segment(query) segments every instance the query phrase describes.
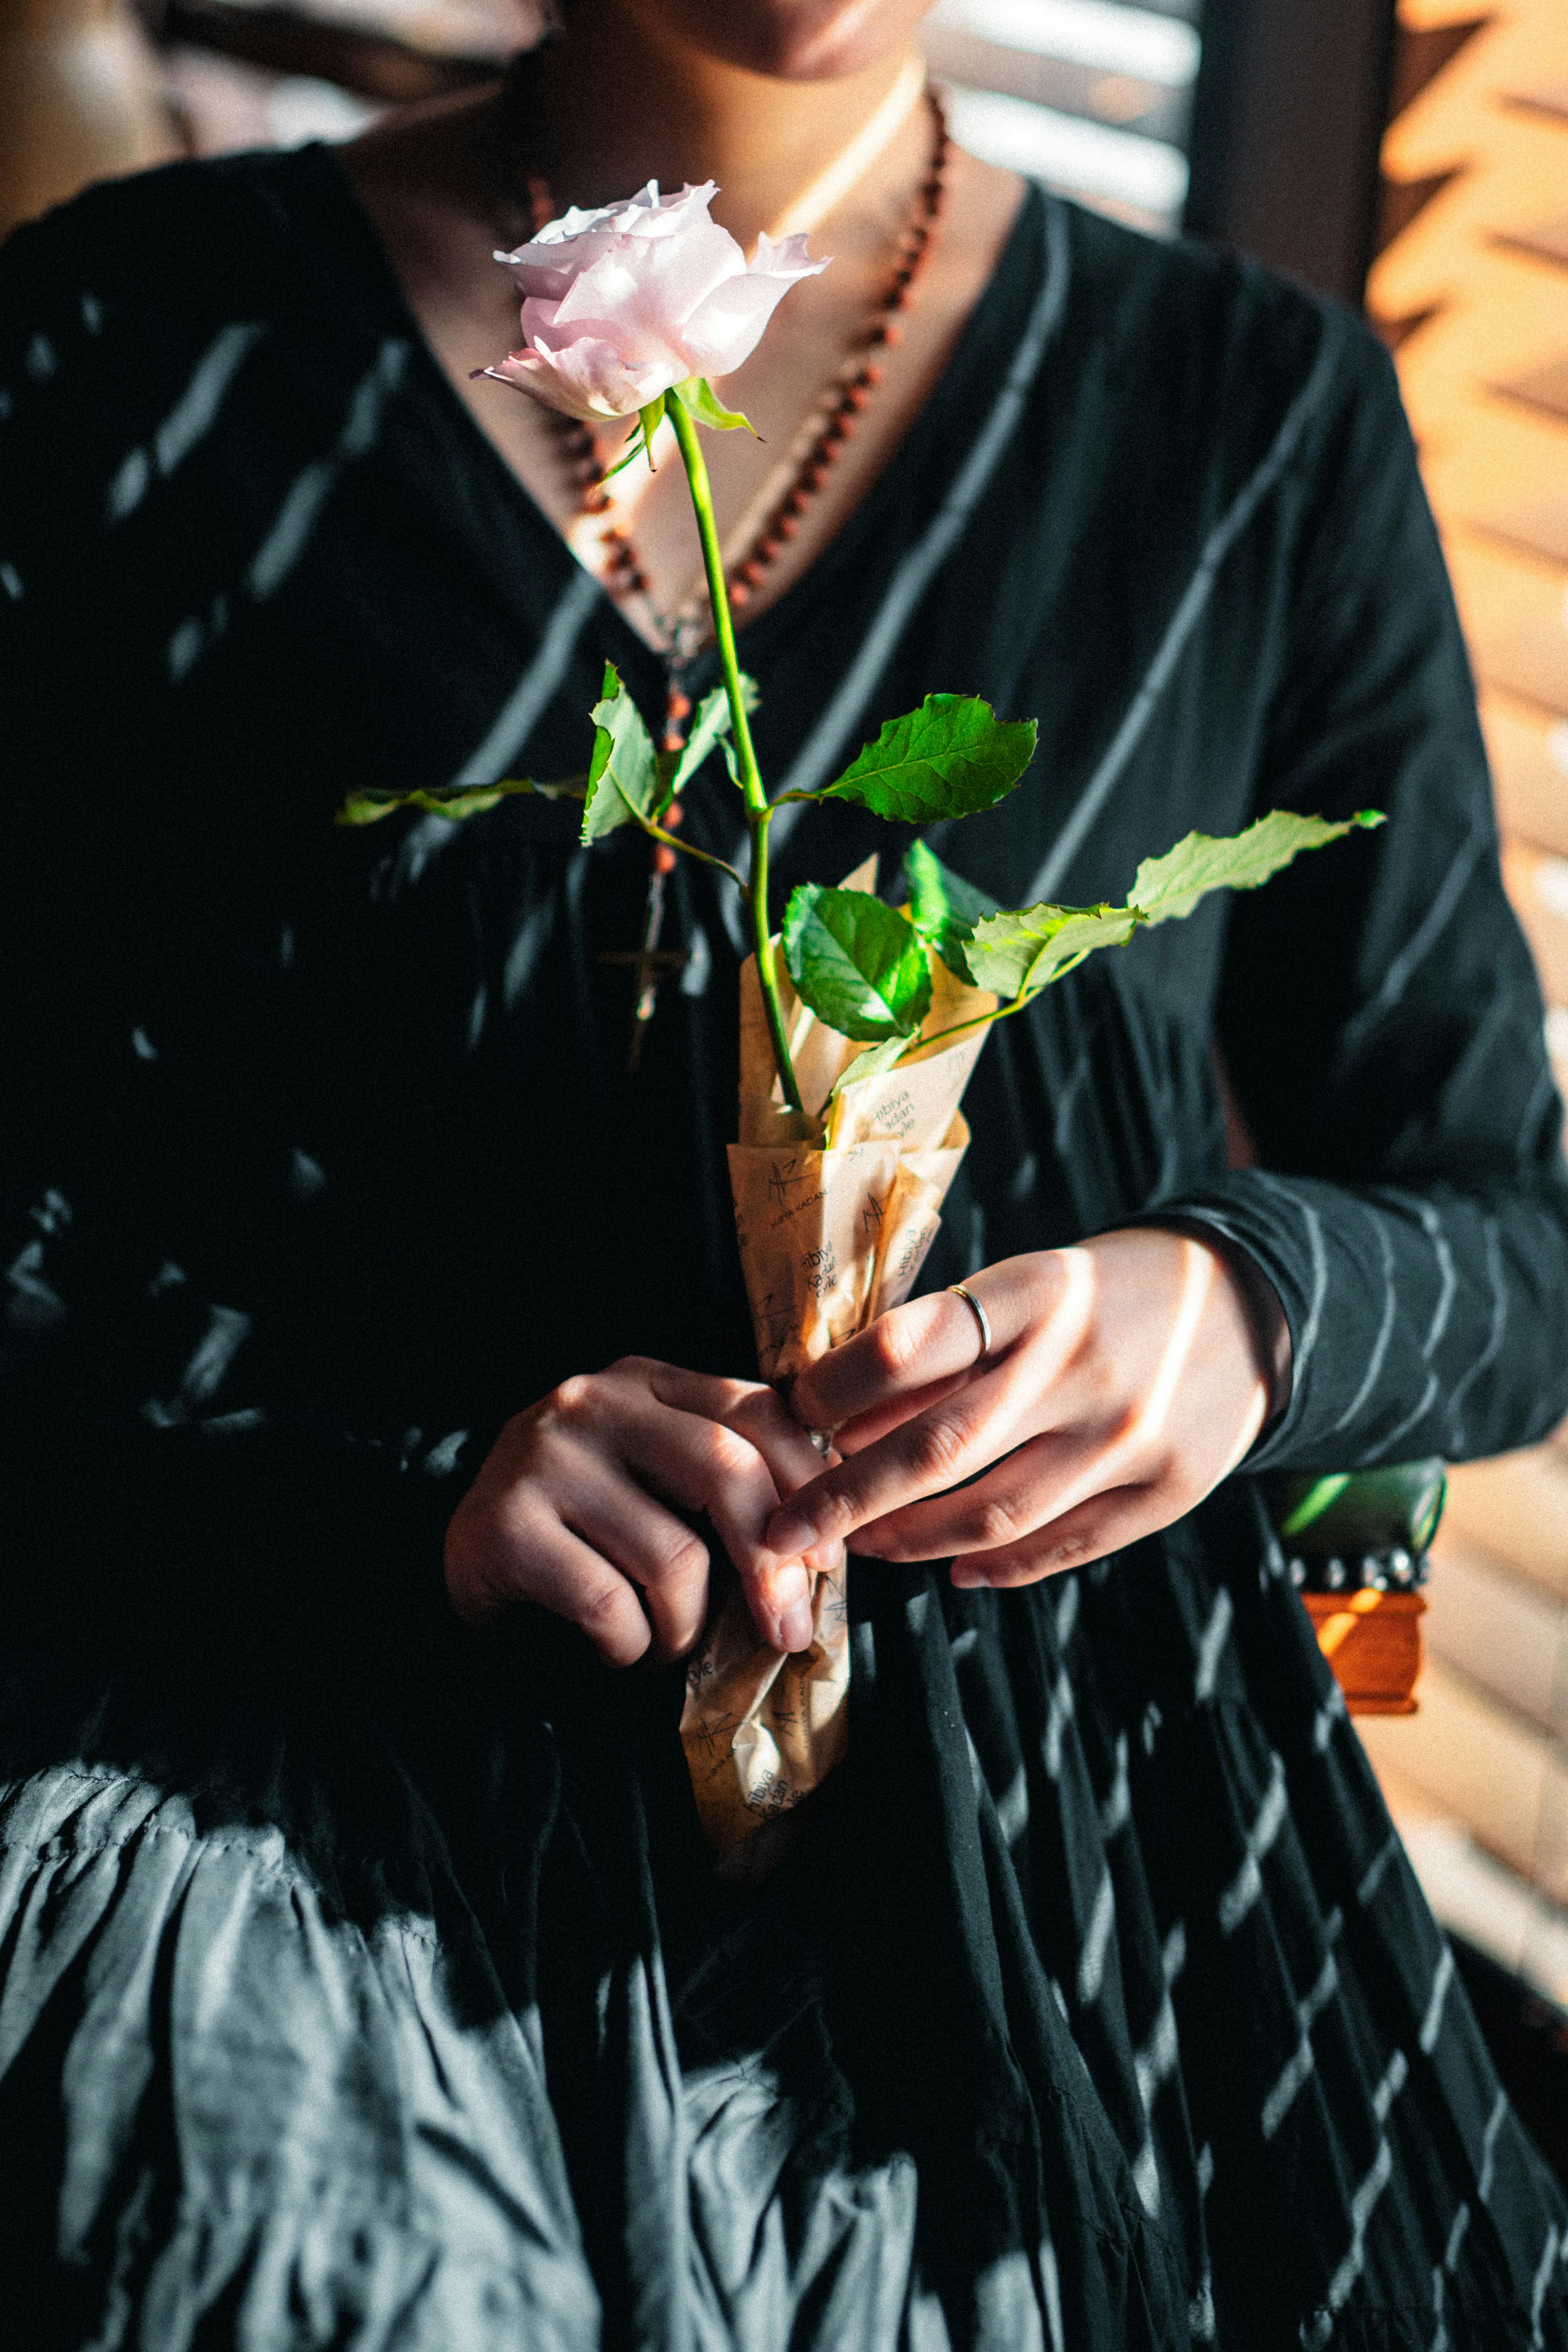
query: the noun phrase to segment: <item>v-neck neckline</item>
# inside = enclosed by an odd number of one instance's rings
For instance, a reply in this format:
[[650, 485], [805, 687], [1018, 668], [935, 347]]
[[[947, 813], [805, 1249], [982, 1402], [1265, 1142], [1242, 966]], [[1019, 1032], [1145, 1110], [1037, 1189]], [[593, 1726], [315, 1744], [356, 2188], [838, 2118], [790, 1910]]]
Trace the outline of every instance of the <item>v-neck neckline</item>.
[[[1029, 183], [990, 276], [979, 292], [940, 375], [865, 495], [803, 572], [756, 618], [737, 625], [738, 648], [753, 667], [790, 631], [798, 614], [820, 604], [825, 587], [857, 564], [889, 509], [896, 511], [908, 477], [922, 478], [928, 453], [952, 421], [963, 432], [965, 385], [984, 383], [984, 345], [1000, 327], [1025, 273], [1025, 256], [1031, 242], [1039, 246], [1047, 197], [1037, 183]], [[632, 626], [609, 593], [580, 559], [468, 406], [431, 344], [371, 216], [334, 149], [319, 141], [296, 153], [312, 162], [365, 258], [366, 271], [457, 439], [529, 535], [547, 545], [564, 590], [579, 579], [595, 580], [606, 614], [638, 666], [666, 673], [668, 660]], [[689, 676], [717, 667], [711, 644], [683, 666]]]

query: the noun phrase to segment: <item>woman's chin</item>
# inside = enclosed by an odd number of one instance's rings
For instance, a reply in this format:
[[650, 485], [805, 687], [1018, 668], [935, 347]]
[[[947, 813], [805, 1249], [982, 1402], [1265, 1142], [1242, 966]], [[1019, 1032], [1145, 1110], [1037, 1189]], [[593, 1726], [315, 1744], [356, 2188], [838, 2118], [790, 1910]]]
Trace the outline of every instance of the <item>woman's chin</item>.
[[648, 31], [665, 33], [721, 62], [769, 79], [799, 81], [838, 79], [869, 69], [887, 58], [902, 52], [933, 0], [631, 0], [631, 10]]

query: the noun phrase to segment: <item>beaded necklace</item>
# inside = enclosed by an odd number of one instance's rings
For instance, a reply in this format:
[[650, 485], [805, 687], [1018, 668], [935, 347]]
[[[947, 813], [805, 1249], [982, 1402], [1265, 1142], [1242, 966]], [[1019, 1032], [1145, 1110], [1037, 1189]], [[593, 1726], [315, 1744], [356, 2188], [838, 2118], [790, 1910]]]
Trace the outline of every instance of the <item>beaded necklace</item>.
[[[770, 479], [741, 524], [739, 553], [725, 559], [726, 583], [731, 605], [742, 612], [797, 530], [813, 499], [819, 495], [884, 377], [879, 354], [902, 341], [901, 313], [908, 310], [931, 256], [945, 203], [951, 145], [943, 108], [935, 90], [925, 90], [933, 126], [931, 161], [898, 246], [891, 279], [867, 328], [805, 421], [794, 446], [802, 453]], [[617, 604], [640, 597], [659, 635], [668, 679], [664, 750], [680, 750], [692, 707], [683, 674], [710, 635], [710, 623], [700, 588], [670, 616], [653, 605], [647, 575], [628, 530], [609, 520], [598, 534], [606, 555], [600, 583]], [[636, 989], [627, 1066], [635, 1072], [660, 982], [687, 963], [687, 955], [659, 951], [667, 877], [675, 866], [677, 852], [657, 842], [651, 851], [642, 936], [638, 949], [600, 956], [600, 962], [631, 967]], [[596, 518], [609, 515], [613, 504], [592, 429], [577, 420], [545, 409], [569, 481], [579, 492], [579, 512]], [[544, 176], [530, 171], [522, 175], [534, 237], [555, 215], [555, 199]], [[660, 820], [668, 830], [679, 828], [684, 813], [676, 800]]]

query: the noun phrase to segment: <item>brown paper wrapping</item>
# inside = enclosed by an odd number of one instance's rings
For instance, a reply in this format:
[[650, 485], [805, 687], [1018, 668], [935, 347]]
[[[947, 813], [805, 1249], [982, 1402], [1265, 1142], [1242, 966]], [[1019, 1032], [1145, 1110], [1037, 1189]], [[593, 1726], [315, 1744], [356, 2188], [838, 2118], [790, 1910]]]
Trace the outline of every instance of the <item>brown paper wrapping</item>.
[[[788, 1111], [775, 1074], [753, 959], [741, 970], [740, 1139], [729, 1154], [739, 1245], [763, 1379], [783, 1381], [908, 1297], [939, 1227], [941, 1205], [970, 1139], [958, 1105], [986, 1034], [983, 1028], [924, 1048], [892, 1070], [858, 1081], [844, 1075], [863, 1049], [816, 1020], [779, 974], [786, 1030], [805, 1111]], [[723, 1857], [763, 1824], [809, 1795], [842, 1759], [847, 1740], [848, 1644], [842, 1570], [816, 1578], [812, 1649], [793, 1656], [763, 1643], [739, 1590], [731, 1593], [689, 1663], [680, 1733], [704, 1829], [712, 1848]], [[924, 1037], [994, 1009], [995, 997], [965, 986], [938, 964]], [[875, 860], [842, 887], [875, 887]]]
[[805, 1654], [780, 1654], [762, 1642], [742, 1596], [734, 1591], [720, 1612], [689, 1665], [680, 1735], [705, 1834], [720, 1857], [731, 1853], [765, 1822], [788, 1810], [821, 1783], [842, 1758], [847, 1744], [848, 1645], [843, 1568], [816, 1579], [813, 1645]]

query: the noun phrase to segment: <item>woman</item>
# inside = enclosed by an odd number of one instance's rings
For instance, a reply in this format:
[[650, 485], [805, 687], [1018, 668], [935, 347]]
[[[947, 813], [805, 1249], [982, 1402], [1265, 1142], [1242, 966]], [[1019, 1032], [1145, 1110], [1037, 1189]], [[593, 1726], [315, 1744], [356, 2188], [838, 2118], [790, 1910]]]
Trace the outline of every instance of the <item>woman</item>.
[[[13, 240], [0, 263], [5, 409], [7, 1341], [2, 2274], [38, 2344], [208, 2344], [1377, 2347], [1568, 2344], [1563, 2204], [1507, 2104], [1271, 1538], [1253, 1474], [1521, 1444], [1567, 1408], [1568, 1201], [1532, 972], [1504, 902], [1465, 656], [1387, 362], [1356, 323], [1241, 263], [1143, 240], [942, 148], [908, 60], [920, 0], [575, 0], [564, 34], [491, 93], [359, 143], [170, 171], [95, 192]], [[688, 604], [697, 561], [676, 467], [597, 488], [616, 436], [585, 449], [482, 369], [516, 336], [506, 251], [552, 209], [620, 197], [646, 181], [718, 180], [718, 215], [744, 242], [815, 206], [831, 269], [796, 288], [725, 394], [767, 437], [712, 439], [720, 517], [738, 552], [764, 772], [805, 786], [933, 686], [1040, 719], [1036, 769], [1000, 810], [931, 835], [945, 859], [1005, 902], [1121, 897], [1140, 856], [1273, 806], [1387, 809], [1388, 826], [1085, 967], [991, 1039], [966, 1101], [975, 1140], [926, 1277], [931, 1289], [777, 1398], [755, 1386], [726, 1194], [741, 933], [731, 899], [683, 861], [651, 965], [646, 844], [578, 850], [570, 804], [333, 833], [342, 792], [571, 772], [607, 656], [649, 708], [714, 681]], [[715, 1877], [676, 1739], [685, 1655], [731, 1563], [766, 1638], [801, 1647], [807, 1571], [850, 1544], [850, 1752], [792, 1848]], [[859, 429], [762, 558], [748, 517], [824, 384], [851, 368]], [[890, 836], [840, 805], [783, 846], [780, 883], [846, 871]], [[687, 794], [686, 838], [733, 854], [728, 784]], [[1217, 1035], [1261, 1163], [1227, 1166]], [[840, 1427], [825, 1470], [805, 1428]]]

